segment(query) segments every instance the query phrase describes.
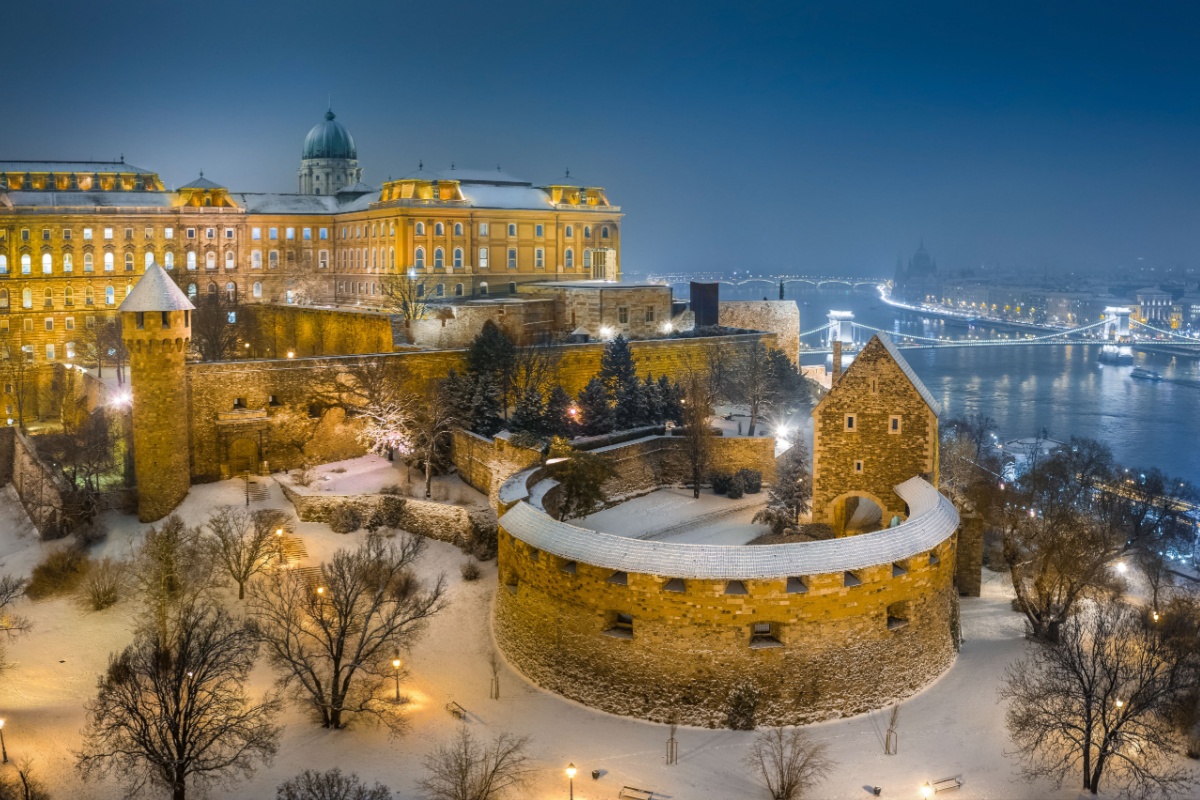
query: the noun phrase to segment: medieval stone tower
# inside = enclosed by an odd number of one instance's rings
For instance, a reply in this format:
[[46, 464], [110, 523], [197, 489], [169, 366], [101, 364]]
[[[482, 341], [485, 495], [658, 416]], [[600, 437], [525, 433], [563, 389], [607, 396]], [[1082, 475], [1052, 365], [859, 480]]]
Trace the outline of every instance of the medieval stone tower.
[[893, 488], [917, 475], [938, 486], [938, 404], [890, 340], [885, 335], [875, 335], [840, 377], [835, 373], [833, 386], [813, 410], [813, 521], [830, 523], [837, 537], [883, 529], [909, 516], [904, 502]]
[[157, 263], [150, 266], [119, 308], [124, 343], [130, 354], [130, 378], [133, 396], [133, 440], [139, 519], [145, 523], [167, 516], [186, 496], [190, 485], [189, 453], [185, 359], [190, 342], [192, 303]]

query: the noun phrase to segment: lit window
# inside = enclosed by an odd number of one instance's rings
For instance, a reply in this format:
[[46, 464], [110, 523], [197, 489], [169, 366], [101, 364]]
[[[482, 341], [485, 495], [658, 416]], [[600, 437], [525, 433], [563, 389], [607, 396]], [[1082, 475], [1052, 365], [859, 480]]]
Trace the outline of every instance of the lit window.
[[110, 227], [105, 227], [103, 230], [103, 238], [106, 240], [112, 240], [114, 235], [114, 229]]
[[195, 270], [197, 265], [196, 254], [194, 251], [188, 251], [186, 255], [186, 266], [188, 270]]
[[251, 236], [252, 240], [261, 240], [261, 227], [252, 227], [251, 232]]
[[114, 271], [114, 254], [110, 252], [106, 252], [104, 255], [104, 271], [109, 272]]
[[32, 269], [32, 262], [30, 254], [21, 254], [21, 270], [22, 274], [30, 274]]
[[42, 270], [43, 274], [52, 274], [52, 256], [48, 253], [44, 253], [42, 256]]
[[478, 265], [480, 269], [488, 269], [488, 262], [489, 250], [485, 246], [478, 249]]
[[0, 254], [0, 274], [8, 274], [8, 266], [7, 255]]
[[[66, 342], [65, 344], [66, 358], [69, 360], [75, 358], [75, 347], [74, 342]], [[73, 329], [73, 324], [68, 326], [69, 329]]]
[[295, 240], [295, 227], [287, 227], [285, 231], [286, 239], [289, 240]]
[[55, 361], [56, 354], [55, 349], [55, 345], [51, 343], [47, 343], [45, 347], [47, 360]]
[[[164, 230], [164, 238], [169, 240], [173, 238], [173, 227], [166, 227]], [[89, 236], [84, 238], [90, 238]]]
[[254, 282], [252, 286], [252, 293], [253, 297], [258, 298], [262, 298], [262, 286], [261, 282]]
[[105, 288], [105, 301], [107, 305], [115, 305], [115, 290], [113, 286], [110, 285]]
[[148, 269], [152, 264], [154, 260], [153, 252], [147, 251], [144, 256], [144, 267]]
[[174, 255], [172, 251], [166, 251], [164, 254], [165, 265], [164, 263], [165, 268], [169, 270], [173, 270], [174, 266]]
[[[92, 228], [83, 228], [83, 240], [92, 240], [93, 236]], [[169, 234], [167, 238], [170, 238]]]

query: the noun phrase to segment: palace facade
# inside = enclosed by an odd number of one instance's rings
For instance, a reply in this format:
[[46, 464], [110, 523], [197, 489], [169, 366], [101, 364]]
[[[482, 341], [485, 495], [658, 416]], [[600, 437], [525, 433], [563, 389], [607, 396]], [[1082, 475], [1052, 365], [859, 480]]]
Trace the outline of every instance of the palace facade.
[[190, 299], [223, 293], [241, 302], [373, 306], [385, 304], [382, 284], [388, 274], [412, 273], [432, 299], [512, 294], [520, 284], [560, 280], [619, 280], [621, 209], [610, 204], [603, 188], [575, 185], [569, 178], [541, 187], [496, 171], [419, 171], [376, 188], [363, 184], [353, 136], [329, 113], [305, 138], [296, 194], [236, 192], [206, 176], [170, 191], [156, 173], [123, 162], [0, 162], [0, 337], [36, 364], [62, 363], [85, 356], [77, 347], [81, 330], [114, 313], [152, 262], [162, 265]]

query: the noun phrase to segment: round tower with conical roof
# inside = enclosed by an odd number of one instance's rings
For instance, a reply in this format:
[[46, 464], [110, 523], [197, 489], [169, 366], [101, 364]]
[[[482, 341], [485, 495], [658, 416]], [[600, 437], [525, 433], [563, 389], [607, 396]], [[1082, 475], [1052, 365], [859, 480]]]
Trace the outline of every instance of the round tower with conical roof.
[[130, 379], [133, 401], [132, 414], [133, 448], [139, 519], [144, 522], [155, 521], [169, 514], [187, 495], [190, 485], [190, 459], [185, 358], [190, 343], [192, 303], [159, 265], [155, 263], [150, 266], [119, 308], [124, 343], [130, 354]]
[[332, 110], [327, 110], [324, 121], [311, 128], [305, 139], [302, 154], [301, 166], [298, 173], [300, 194], [333, 195], [343, 188], [361, 182], [362, 170], [358, 165], [356, 147], [353, 137], [342, 124], [336, 121]]

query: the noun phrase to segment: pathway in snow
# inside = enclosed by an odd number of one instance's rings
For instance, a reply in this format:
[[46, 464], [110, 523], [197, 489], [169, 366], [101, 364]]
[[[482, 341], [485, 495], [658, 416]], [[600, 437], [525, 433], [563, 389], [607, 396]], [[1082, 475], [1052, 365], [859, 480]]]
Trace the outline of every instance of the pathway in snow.
[[746, 543], [769, 530], [766, 526], [752, 523], [753, 515], [766, 504], [766, 494], [748, 495], [735, 501], [703, 490], [700, 498], [694, 498], [691, 489], [673, 487], [656, 490], [571, 523], [580, 527], [637, 539], [688, 543], [737, 545]]

